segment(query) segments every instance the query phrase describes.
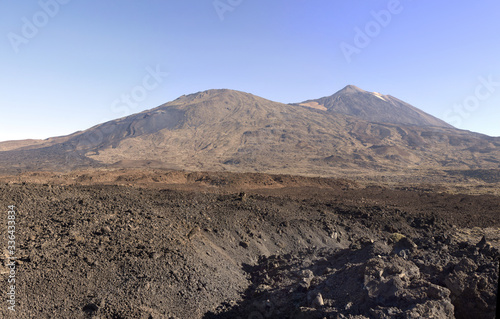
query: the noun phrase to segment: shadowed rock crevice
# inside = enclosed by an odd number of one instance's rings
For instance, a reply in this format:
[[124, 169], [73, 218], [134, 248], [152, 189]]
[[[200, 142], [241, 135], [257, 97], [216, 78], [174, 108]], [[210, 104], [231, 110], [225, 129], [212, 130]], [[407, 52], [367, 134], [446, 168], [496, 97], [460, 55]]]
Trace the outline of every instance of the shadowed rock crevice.
[[[261, 257], [257, 265], [245, 268], [251, 275], [252, 285], [244, 292], [242, 302], [232, 306], [225, 303], [218, 308], [218, 315], [212, 312], [205, 315], [204, 319], [255, 318], [450, 318], [494, 318], [498, 272], [499, 252], [484, 242], [474, 245], [456, 242], [447, 237], [446, 244], [434, 239], [420, 241], [428, 248], [422, 250], [410, 239], [400, 234], [396, 234], [389, 239], [390, 244], [382, 241], [364, 241], [364, 248], [337, 250], [324, 249], [303, 251], [293, 254]], [[473, 260], [464, 256], [473, 256]], [[435, 246], [431, 250], [428, 245]]]

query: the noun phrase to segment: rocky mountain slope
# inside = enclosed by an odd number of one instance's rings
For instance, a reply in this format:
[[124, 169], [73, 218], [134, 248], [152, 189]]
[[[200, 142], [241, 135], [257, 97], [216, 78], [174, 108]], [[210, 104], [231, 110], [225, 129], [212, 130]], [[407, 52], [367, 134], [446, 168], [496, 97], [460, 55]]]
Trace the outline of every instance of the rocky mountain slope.
[[500, 139], [456, 129], [410, 105], [390, 96], [361, 90], [353, 86], [348, 86], [332, 96], [290, 105], [271, 101], [247, 93], [230, 90], [211, 90], [184, 96], [156, 108], [95, 126], [85, 131], [43, 141], [0, 142], [0, 165], [3, 170], [55, 170], [94, 167], [161, 167], [170, 169], [280, 173], [323, 176], [334, 176], [340, 173], [373, 172], [432, 169], [443, 170], [498, 169], [500, 162]]

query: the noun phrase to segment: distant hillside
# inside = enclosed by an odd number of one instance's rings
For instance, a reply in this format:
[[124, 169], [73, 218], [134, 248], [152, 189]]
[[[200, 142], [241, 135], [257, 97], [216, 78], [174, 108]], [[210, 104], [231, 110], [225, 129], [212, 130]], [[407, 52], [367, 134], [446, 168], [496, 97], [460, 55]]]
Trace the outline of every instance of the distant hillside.
[[367, 92], [353, 86], [349, 86], [329, 97], [290, 105], [272, 101], [247, 93], [230, 90], [211, 90], [184, 96], [156, 108], [95, 126], [85, 131], [41, 141], [10, 142], [0, 143], [0, 167], [3, 171], [80, 169], [88, 167], [157, 167], [185, 170], [256, 172], [332, 176], [347, 172], [392, 172], [404, 170], [447, 169], [498, 169], [500, 162], [500, 139], [456, 129], [408, 104], [390, 96]]

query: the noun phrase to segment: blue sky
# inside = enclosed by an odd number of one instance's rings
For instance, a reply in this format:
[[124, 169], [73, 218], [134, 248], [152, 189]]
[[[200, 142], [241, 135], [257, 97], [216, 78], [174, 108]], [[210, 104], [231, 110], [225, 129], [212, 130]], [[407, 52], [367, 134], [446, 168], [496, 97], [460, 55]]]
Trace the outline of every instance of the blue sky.
[[331, 95], [349, 83], [364, 89], [393, 95], [461, 128], [496, 136], [500, 136], [500, 18], [500, 1], [459, 2], [422, 0], [346, 1], [318, 0], [122, 0], [118, 1], [76, 0], [0, 1], [0, 88], [0, 140], [49, 137], [68, 134], [102, 122], [155, 107], [181, 95], [214, 88], [229, 88], [252, 93], [273, 100], [288, 103]]

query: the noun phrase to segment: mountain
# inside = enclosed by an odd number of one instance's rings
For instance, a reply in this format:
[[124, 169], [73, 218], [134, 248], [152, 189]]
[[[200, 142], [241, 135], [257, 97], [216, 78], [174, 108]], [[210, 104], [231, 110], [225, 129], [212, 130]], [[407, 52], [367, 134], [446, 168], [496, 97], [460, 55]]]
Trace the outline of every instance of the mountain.
[[0, 168], [4, 171], [29, 170], [61, 170], [94, 167], [158, 167], [183, 170], [258, 172], [329, 176], [344, 174], [382, 174], [386, 172], [398, 172], [431, 170], [498, 169], [500, 162], [500, 139], [457, 129], [394, 97], [364, 91], [353, 86], [348, 86], [332, 96], [293, 104], [285, 104], [268, 100], [251, 94], [232, 90], [210, 90], [184, 96], [153, 109], [104, 123], [71, 135], [43, 140], [0, 143]]
[[342, 114], [356, 117], [367, 121], [376, 122], [399, 124], [422, 126], [422, 127], [431, 126], [451, 128], [452, 126], [443, 121], [436, 118], [407, 103], [396, 98], [390, 95], [385, 95], [375, 92], [369, 92], [352, 85], [345, 86], [345, 88], [330, 96], [314, 100], [309, 100], [298, 104], [328, 111], [331, 113]]

